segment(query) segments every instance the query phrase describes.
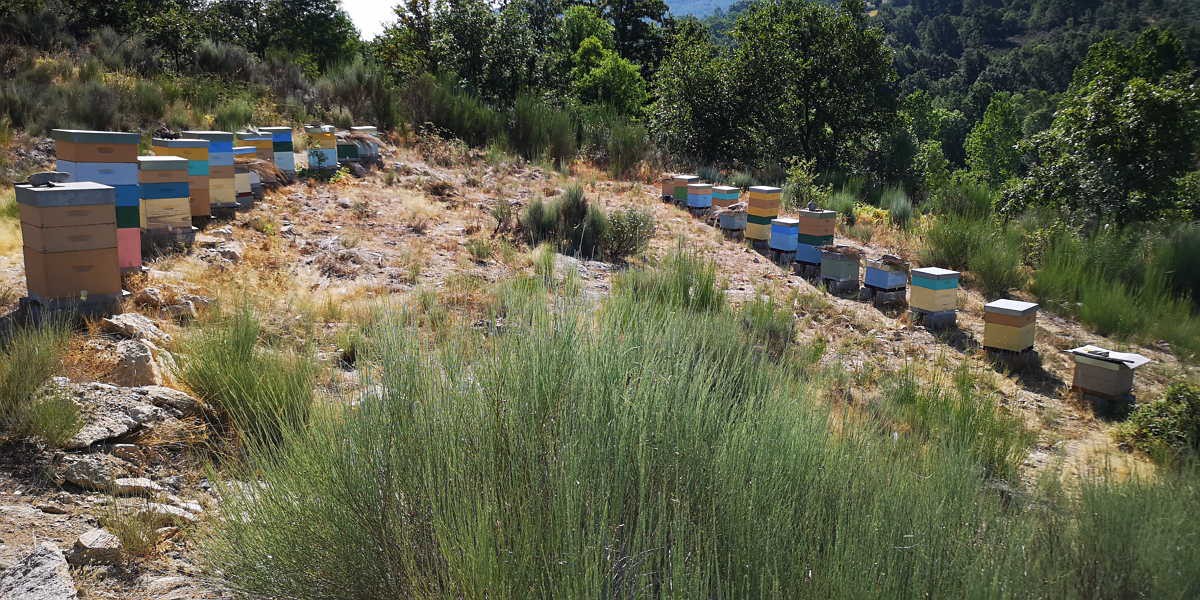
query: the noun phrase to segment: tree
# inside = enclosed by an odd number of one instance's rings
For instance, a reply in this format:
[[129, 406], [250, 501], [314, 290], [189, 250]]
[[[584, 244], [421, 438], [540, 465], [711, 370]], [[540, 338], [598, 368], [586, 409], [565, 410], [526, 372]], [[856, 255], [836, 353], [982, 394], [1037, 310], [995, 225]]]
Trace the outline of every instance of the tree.
[[596, 38], [604, 48], [615, 49], [614, 26], [602, 17], [599, 11], [593, 7], [584, 5], [575, 5], [570, 7], [563, 13], [562, 24], [562, 35], [564, 48], [572, 54], [579, 49], [581, 43], [588, 38]]
[[994, 187], [998, 187], [1010, 178], [1017, 175], [1020, 164], [1021, 154], [1017, 146], [1022, 137], [1022, 129], [1014, 99], [1009, 93], [999, 93], [994, 95], [986, 110], [983, 118], [968, 134], [965, 146], [968, 167]]
[[740, 134], [741, 154], [761, 164], [792, 156], [815, 159], [818, 170], [833, 170], [863, 163], [868, 152], [882, 145], [881, 132], [889, 131], [896, 117], [896, 74], [881, 30], [863, 24], [858, 16], [807, 0], [782, 0], [756, 4], [742, 14], [732, 34], [736, 43], [727, 76], [733, 83], [733, 92], [742, 111], [737, 123]]
[[727, 58], [716, 46], [706, 28], [692, 19], [682, 23], [672, 40], [667, 54], [661, 64], [654, 81], [654, 94], [657, 98], [650, 111], [650, 129], [657, 145], [674, 157], [695, 159], [704, 162], [728, 162], [736, 157], [736, 124], [740, 119], [741, 108], [730, 93]]
[[335, 63], [350, 60], [359, 48], [358, 34], [347, 14], [342, 10], [337, 0], [267, 0], [264, 10], [263, 21], [268, 24], [265, 37], [268, 47], [284, 49], [311, 58], [322, 70]]
[[667, 4], [662, 0], [599, 0], [600, 13], [613, 24], [616, 48], [621, 57], [643, 66], [651, 72], [656, 69], [665, 48], [663, 25], [667, 23]]
[[600, 40], [590, 36], [581, 43], [574, 59], [575, 67], [572, 73], [572, 86], [575, 93], [582, 102], [589, 104], [603, 104], [611, 107], [624, 116], [634, 115], [640, 112], [646, 97], [645, 84], [637, 65], [619, 56], [615, 51], [605, 48]]
[[1200, 98], [1196, 74], [1189, 64], [1168, 72], [1168, 64], [1157, 60], [1164, 45], [1171, 45], [1161, 32], [1150, 29], [1139, 43], [1130, 48], [1109, 40], [1096, 44], [1079, 68], [1050, 128], [1035, 137], [1032, 144], [1036, 163], [1020, 186], [1005, 194], [1004, 209], [1011, 214], [1030, 204], [1056, 206], [1091, 222], [1113, 221], [1122, 224], [1153, 219], [1176, 206], [1179, 180], [1195, 166], [1200, 148]]

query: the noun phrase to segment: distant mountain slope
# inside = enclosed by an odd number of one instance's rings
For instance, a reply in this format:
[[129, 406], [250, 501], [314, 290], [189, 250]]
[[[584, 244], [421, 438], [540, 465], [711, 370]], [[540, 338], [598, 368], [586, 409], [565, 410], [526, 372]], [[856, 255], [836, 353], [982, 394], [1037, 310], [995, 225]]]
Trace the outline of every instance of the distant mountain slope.
[[734, 0], [665, 0], [671, 13], [676, 16], [683, 16], [687, 15], [699, 17], [709, 16], [718, 10], [725, 10], [734, 3]]

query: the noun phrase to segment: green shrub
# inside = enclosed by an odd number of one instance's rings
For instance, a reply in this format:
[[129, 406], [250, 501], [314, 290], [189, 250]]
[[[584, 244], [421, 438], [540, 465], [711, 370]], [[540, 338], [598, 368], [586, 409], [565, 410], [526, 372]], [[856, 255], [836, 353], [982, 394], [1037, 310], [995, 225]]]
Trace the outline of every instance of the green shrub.
[[728, 177], [728, 185], [746, 190], [757, 183], [752, 173], [745, 171], [736, 171]]
[[469, 239], [466, 244], [467, 249], [475, 261], [480, 262], [484, 262], [490, 258], [494, 252], [494, 248], [490, 240], [483, 238], [475, 237]]
[[428, 124], [447, 132], [473, 146], [483, 146], [499, 137], [506, 128], [504, 116], [489, 106], [478, 97], [457, 87], [447, 80], [441, 80], [429, 73], [416, 78], [403, 88], [405, 104], [408, 108], [410, 120], [419, 127]]
[[623, 272], [615, 280], [614, 289], [624, 296], [639, 302], [645, 302], [673, 309], [684, 309], [700, 312], [719, 312], [725, 307], [724, 290], [718, 286], [715, 264], [678, 248], [665, 259], [660, 268], [652, 269], [635, 269]]
[[740, 322], [754, 343], [765, 345], [768, 351], [776, 355], [780, 355], [793, 340], [795, 333], [795, 316], [790, 308], [777, 302], [770, 296], [758, 295], [753, 300], [742, 305], [738, 312]]
[[969, 261], [975, 253], [983, 238], [993, 226], [990, 220], [977, 220], [949, 215], [938, 217], [926, 230], [924, 236], [926, 245], [921, 254], [921, 259], [923, 264], [961, 270], [966, 269]]
[[220, 131], [239, 131], [254, 122], [254, 107], [248, 100], [238, 97], [222, 103], [214, 115], [214, 125]]
[[522, 212], [520, 223], [524, 232], [528, 236], [531, 246], [551, 241], [561, 253], [593, 259], [601, 254], [601, 242], [608, 233], [607, 216], [602, 210], [588, 203], [582, 187], [577, 184], [572, 184], [566, 188], [561, 196], [548, 203], [537, 198]]
[[63, 394], [46, 392], [40, 394], [26, 406], [21, 417], [20, 431], [28, 435], [44, 440], [53, 447], [62, 447], [79, 431], [83, 423], [78, 405], [69, 397]]
[[648, 134], [644, 126], [622, 121], [613, 125], [607, 149], [609, 172], [613, 177], [619, 177], [625, 174], [645, 158], [649, 150]]
[[1118, 438], [1123, 442], [1161, 460], [1171, 460], [1200, 455], [1200, 387], [1186, 383], [1178, 383], [1171, 386], [1161, 398], [1137, 406], [1126, 423], [1118, 431]]
[[1200, 305], [1200, 225], [1192, 224], [1185, 224], [1172, 231], [1155, 249], [1154, 260], [1157, 264], [1157, 269], [1168, 274], [1173, 288], [1177, 293], [1189, 297], [1195, 304]]
[[[1189, 597], [1195, 585], [1200, 488], [1195, 477], [1167, 473], [1155, 482], [1084, 481], [1077, 496], [1038, 490], [1013, 492], [1003, 478], [1027, 451], [1019, 425], [966, 384], [942, 392], [911, 384], [880, 419], [854, 411], [829, 412], [806, 374], [770, 360], [747, 343], [737, 316], [723, 309], [698, 315], [658, 301], [637, 287], [622, 287], [595, 312], [588, 306], [550, 306], [530, 287], [534, 316], [500, 336], [460, 330], [430, 338], [397, 323], [372, 330], [370, 361], [378, 382], [354, 407], [316, 421], [275, 452], [224, 473], [222, 504], [201, 544], [204, 555], [232, 587], [247, 594], [321, 599], [422, 597], [471, 598], [583, 597], [840, 598], [870, 593], [882, 597], [1005, 597], [1058, 598]], [[643, 282], [688, 280], [698, 263], [678, 262]]]
[[1006, 230], [996, 230], [979, 240], [967, 262], [967, 266], [975, 281], [980, 287], [987, 298], [1005, 297], [1011, 290], [1023, 287], [1024, 279], [1022, 270], [1023, 254], [1019, 237]]
[[273, 348], [260, 342], [262, 327], [250, 308], [243, 307], [229, 315], [216, 315], [190, 335], [183, 346], [187, 352], [180, 357], [180, 379], [204, 401], [219, 411], [241, 439], [251, 447], [272, 447], [282, 440], [287, 432], [301, 429], [307, 422], [312, 407], [315, 367], [312, 358], [305, 353]]
[[881, 205], [888, 211], [890, 220], [893, 225], [901, 229], [907, 229], [912, 222], [913, 214], [913, 206], [911, 201], [902, 188], [894, 187], [886, 188], [881, 197]]
[[[68, 320], [52, 320], [43, 324], [18, 327], [5, 339], [0, 340], [0, 424], [5, 432], [23, 432], [31, 406], [40, 401], [39, 392], [49, 379], [60, 371], [70, 332]], [[33, 418], [40, 420], [39, 409], [34, 410]]]
[[724, 178], [721, 171], [718, 167], [711, 165], [702, 165], [695, 170], [697, 175], [702, 181], [716, 184], [722, 182]]
[[828, 209], [838, 212], [843, 218], [845, 223], [851, 226], [856, 223], [857, 215], [855, 210], [858, 203], [858, 197], [853, 193], [842, 190], [832, 194], [827, 204]]
[[647, 211], [636, 209], [619, 209], [608, 214], [606, 230], [601, 242], [606, 258], [615, 261], [639, 254], [647, 248], [655, 230], [655, 224], [653, 216]]

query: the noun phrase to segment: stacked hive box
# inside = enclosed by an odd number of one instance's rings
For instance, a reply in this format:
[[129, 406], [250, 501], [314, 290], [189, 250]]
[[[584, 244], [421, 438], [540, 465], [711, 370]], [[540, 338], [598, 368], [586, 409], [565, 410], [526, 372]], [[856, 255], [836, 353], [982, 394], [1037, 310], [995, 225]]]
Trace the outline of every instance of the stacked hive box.
[[274, 164], [273, 138], [271, 134], [251, 131], [243, 131], [236, 134], [237, 143], [243, 146], [250, 146], [254, 148], [254, 155], [258, 158]]
[[712, 206], [719, 208], [726, 208], [738, 202], [740, 197], [740, 188], [729, 186], [718, 186], [712, 187]]
[[236, 199], [239, 208], [248, 209], [253, 205], [253, 193], [251, 185], [251, 171], [247, 162], [236, 161], [239, 157], [245, 159], [253, 159], [256, 155], [256, 148], [252, 146], [237, 146], [232, 149], [235, 158], [234, 171]]
[[694, 175], [675, 175], [673, 179], [673, 198], [676, 204], [681, 206], [685, 206], [687, 201], [688, 186], [700, 182], [699, 177]]
[[55, 129], [50, 133], [54, 139], [58, 171], [70, 174], [73, 181], [98, 183], [113, 187], [115, 191], [115, 204], [118, 256], [121, 269], [135, 269], [141, 267], [140, 202], [137, 155], [140, 135], [132, 133], [70, 130]]
[[782, 190], [778, 187], [760, 186], [754, 186], [749, 189], [747, 210], [748, 220], [744, 237], [758, 244], [765, 244], [770, 237], [770, 229], [772, 220], [778, 217]]
[[308, 169], [336, 169], [338, 164], [337, 144], [334, 127], [326, 125], [304, 127], [307, 135], [308, 153]]
[[799, 222], [797, 219], [780, 217], [772, 220], [770, 229], [769, 248], [774, 251], [791, 254], [795, 252], [798, 242], [798, 226]]
[[928, 313], [954, 312], [957, 307], [957, 296], [959, 277], [959, 272], [935, 267], [913, 268], [911, 274], [910, 305], [912, 309]]
[[350, 136], [346, 133], [339, 132], [335, 135], [336, 143], [337, 158], [338, 162], [359, 162], [360, 158], [360, 148]]
[[115, 206], [117, 193], [114, 187], [92, 182], [67, 182], [44, 185], [18, 184], [15, 191], [21, 219], [26, 279], [29, 297], [38, 300], [76, 300], [119, 295], [122, 290], [118, 256]]
[[673, 200], [674, 188], [675, 185], [674, 176], [669, 176], [663, 177], [660, 182], [661, 190], [661, 197], [662, 201], [667, 202]]
[[154, 138], [152, 142], [152, 148], [156, 155], [165, 156], [175, 156], [187, 159], [188, 163], [187, 169], [188, 179], [190, 214], [194, 219], [207, 219], [211, 214], [211, 203], [209, 181], [209, 142], [203, 139], [168, 139]]
[[994, 301], [984, 305], [984, 338], [983, 345], [985, 349], [998, 350], [1019, 353], [1032, 349], [1035, 341], [1037, 304], [1033, 303], [1004, 299]]
[[821, 255], [818, 249], [823, 246], [832, 245], [834, 240], [834, 229], [836, 218], [836, 211], [819, 209], [813, 210], [801, 209], [798, 216], [799, 226], [799, 243], [796, 253], [795, 261], [811, 265], [821, 264]]
[[907, 269], [904, 263], [897, 260], [890, 260], [884, 259], [871, 259], [866, 263], [864, 285], [880, 291], [902, 291], [906, 287], [908, 279]]
[[713, 188], [712, 184], [694, 183], [688, 185], [687, 198], [687, 205], [689, 209], [700, 210], [706, 210], [712, 207], [712, 192]]
[[1133, 388], [1134, 371], [1148, 363], [1149, 359], [1139, 354], [1117, 352], [1090, 345], [1086, 345], [1067, 351], [1073, 355], [1075, 368], [1072, 387], [1081, 392], [1098, 396], [1108, 399], [1121, 399], [1130, 394]]
[[831, 292], [842, 293], [853, 291], [857, 292], [859, 287], [861, 259], [859, 252], [849, 247], [828, 245], [819, 249], [820, 255], [820, 277]]
[[236, 187], [234, 175], [233, 146], [234, 135], [230, 132], [210, 131], [185, 131], [181, 133], [190, 138], [207, 140], [209, 153], [208, 159], [209, 173], [208, 187], [210, 204], [212, 208], [221, 209], [231, 209], [237, 207], [236, 196]]
[[291, 127], [260, 127], [259, 132], [272, 136], [273, 162], [277, 168], [286, 173], [295, 174], [294, 150]]
[[176, 156], [142, 156], [138, 158], [139, 168], [139, 181], [141, 188], [140, 226], [144, 233], [144, 238], [151, 237], [159, 232], [168, 233], [180, 230], [191, 230], [191, 211], [188, 167], [189, 159]]

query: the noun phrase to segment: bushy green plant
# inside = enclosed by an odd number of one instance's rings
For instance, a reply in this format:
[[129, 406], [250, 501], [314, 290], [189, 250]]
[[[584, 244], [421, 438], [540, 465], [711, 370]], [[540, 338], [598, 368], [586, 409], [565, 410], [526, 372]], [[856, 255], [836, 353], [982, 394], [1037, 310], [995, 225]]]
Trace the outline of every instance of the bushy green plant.
[[474, 260], [478, 262], [484, 262], [488, 260], [494, 252], [494, 248], [490, 240], [478, 237], [474, 237], [467, 240], [466, 247]]
[[696, 255], [677, 249], [666, 258], [659, 269], [634, 269], [620, 274], [615, 280], [614, 288], [627, 297], [640, 302], [648, 302], [669, 308], [684, 309], [700, 312], [715, 312], [725, 309], [724, 291], [718, 284], [714, 264]]
[[304, 352], [270, 347], [261, 341], [262, 327], [250, 307], [242, 307], [228, 315], [216, 314], [190, 335], [183, 346], [187, 351], [180, 356], [180, 379], [204, 401], [221, 413], [225, 420], [248, 446], [272, 447], [280, 442], [289, 431], [299, 430], [307, 423], [313, 400], [313, 383], [316, 371], [312, 358]]
[[610, 174], [615, 177], [619, 177], [623, 175], [645, 158], [649, 150], [648, 134], [644, 126], [621, 121], [612, 126], [607, 151]]
[[1126, 423], [1119, 429], [1118, 438], [1123, 442], [1162, 460], [1170, 460], [1200, 455], [1200, 387], [1187, 383], [1175, 383], [1160, 398], [1137, 406]]
[[[43, 324], [18, 327], [0, 341], [0, 424], [4, 431], [24, 433], [31, 405], [41, 400], [38, 393], [50, 378], [60, 372], [62, 360], [70, 333], [69, 322], [64, 319], [53, 319]], [[35, 414], [34, 419], [41, 419]]]
[[752, 173], [745, 171], [735, 171], [728, 177], [728, 185], [745, 190], [754, 185], [756, 180]]
[[891, 223], [895, 226], [901, 229], [907, 229], [911, 223], [913, 218], [913, 206], [911, 201], [902, 188], [896, 187], [890, 187], [885, 189], [881, 197], [881, 204], [888, 212]]
[[223, 131], [239, 131], [254, 122], [254, 107], [246, 98], [237, 97], [225, 102], [219, 106], [214, 116], [214, 126]]
[[776, 302], [772, 296], [760, 295], [738, 308], [739, 320], [754, 343], [764, 345], [772, 354], [779, 355], [792, 342], [795, 334], [795, 316], [790, 308], [783, 304]]
[[560, 252], [590, 258], [600, 256], [602, 242], [608, 231], [607, 215], [599, 208], [588, 203], [581, 185], [574, 184], [567, 187], [559, 197], [549, 202], [536, 199], [522, 212], [520, 223], [531, 244], [535, 245], [545, 242], [553, 242]]
[[62, 447], [79, 431], [83, 423], [78, 405], [68, 396], [47, 390], [39, 394], [24, 408], [19, 427], [21, 432], [42, 440], [54, 447]]
[[608, 216], [605, 234], [601, 240], [605, 255], [608, 260], [620, 260], [639, 254], [647, 248], [655, 230], [654, 218], [649, 212], [634, 208], [613, 210]]
[[857, 217], [855, 209], [858, 204], [858, 197], [854, 194], [847, 191], [839, 191], [832, 194], [827, 204], [828, 209], [838, 212], [843, 218], [844, 222], [848, 225], [852, 226], [856, 223]]
[[924, 233], [925, 247], [920, 255], [923, 264], [953, 269], [966, 269], [968, 262], [989, 230], [993, 226], [991, 220], [979, 220], [949, 215], [945, 215], [934, 220]]
[[1023, 254], [1019, 237], [1008, 231], [1002, 229], [992, 231], [979, 241], [968, 259], [967, 267], [974, 279], [988, 298], [1005, 297], [1011, 290], [1023, 287], [1024, 277], [1022, 270]]

